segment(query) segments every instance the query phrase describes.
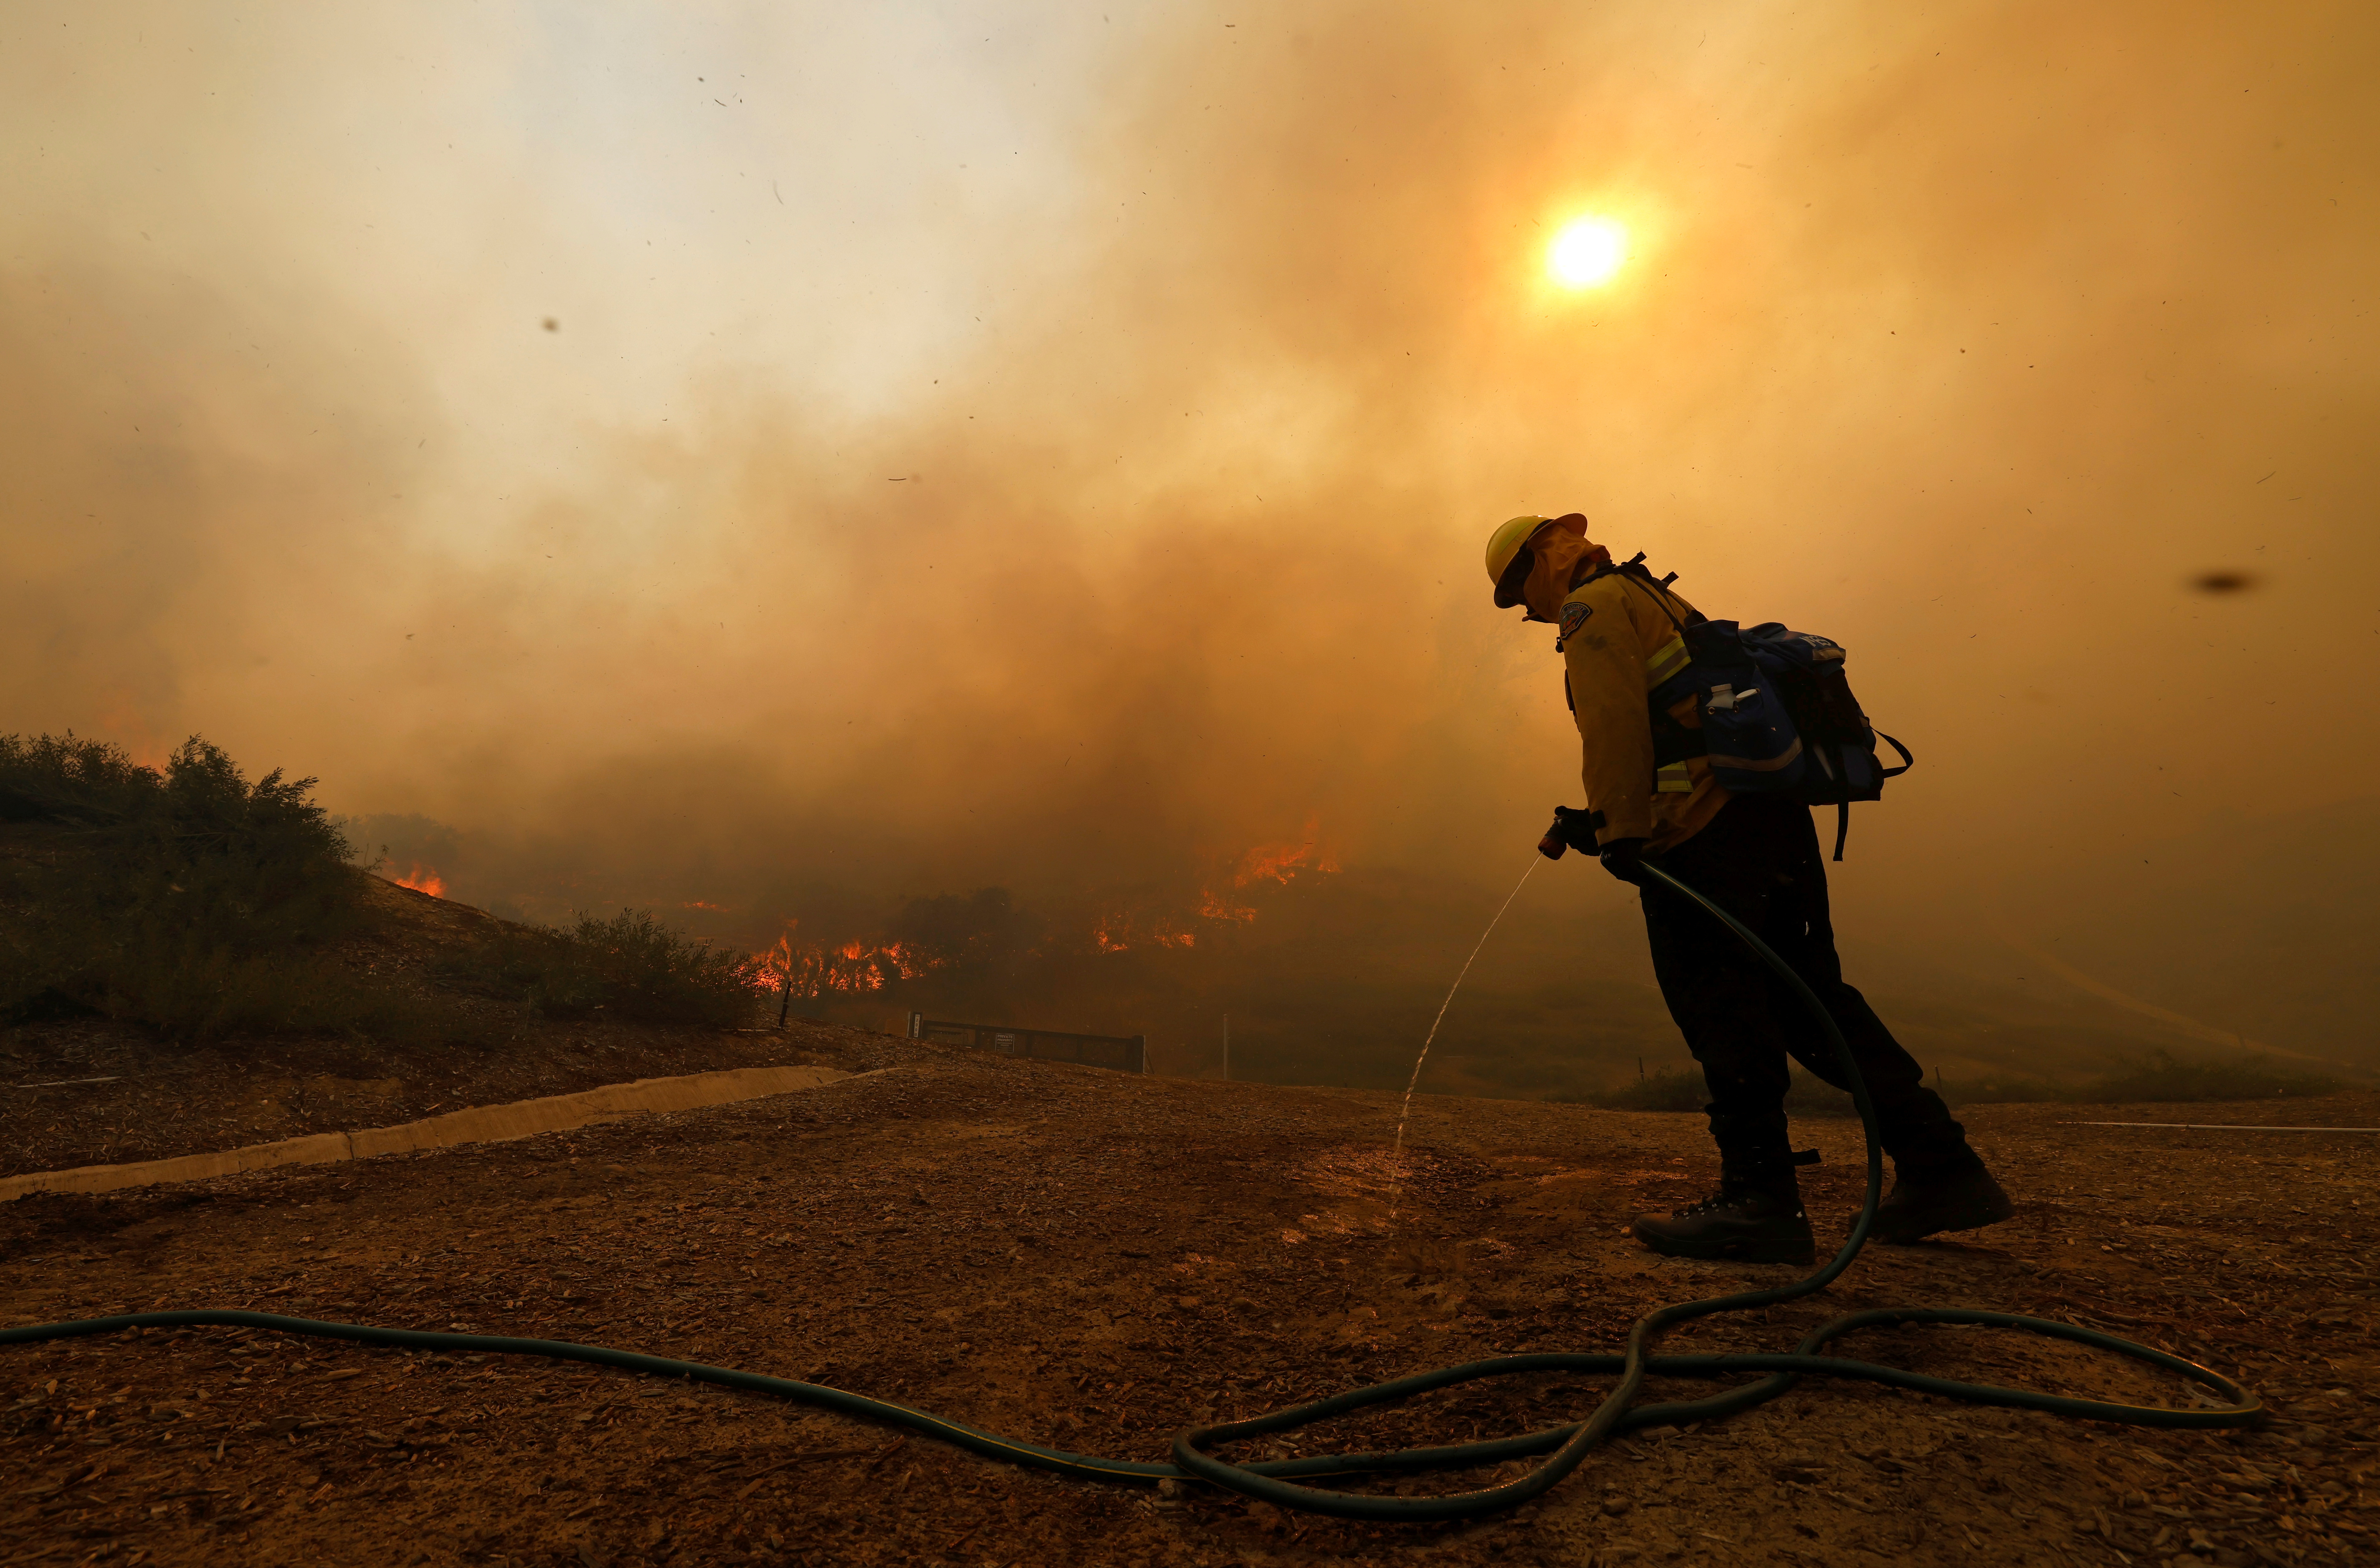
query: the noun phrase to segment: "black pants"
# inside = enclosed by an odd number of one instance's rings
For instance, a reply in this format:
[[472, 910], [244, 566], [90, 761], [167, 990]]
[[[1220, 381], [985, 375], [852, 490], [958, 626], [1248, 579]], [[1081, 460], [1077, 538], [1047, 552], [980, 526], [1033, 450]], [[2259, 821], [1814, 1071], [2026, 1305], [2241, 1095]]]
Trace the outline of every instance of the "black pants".
[[[1882, 1143], [1903, 1173], [1948, 1173], [1974, 1162], [1961, 1129], [1938, 1096], [1924, 1086], [1922, 1070], [1856, 991], [1843, 981], [1830, 922], [1824, 861], [1808, 808], [1781, 798], [1745, 796], [1730, 800], [1708, 827], [1658, 858], [1658, 864], [1744, 922], [1788, 963], [1828, 1008], [1850, 1044], [1877, 1112]], [[1653, 962], [1665, 1001], [1704, 1073], [1712, 1100], [1707, 1112], [1728, 1180], [1760, 1185], [1779, 1185], [1791, 1170], [1783, 1098], [1789, 1087], [1788, 1055], [1839, 1089], [1850, 1087], [1828, 1040], [1804, 1002], [1730, 930], [1693, 903], [1657, 883], [1641, 893]]]

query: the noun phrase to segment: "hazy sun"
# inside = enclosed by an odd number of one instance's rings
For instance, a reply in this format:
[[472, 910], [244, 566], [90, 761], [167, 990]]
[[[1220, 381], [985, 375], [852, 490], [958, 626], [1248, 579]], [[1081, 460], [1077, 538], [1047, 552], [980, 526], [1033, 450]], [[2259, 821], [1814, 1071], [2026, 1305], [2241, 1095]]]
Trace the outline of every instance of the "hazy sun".
[[1610, 219], [1588, 216], [1572, 220], [1557, 234], [1548, 251], [1548, 271], [1560, 283], [1572, 288], [1603, 285], [1616, 273], [1627, 257], [1627, 232], [1623, 225]]

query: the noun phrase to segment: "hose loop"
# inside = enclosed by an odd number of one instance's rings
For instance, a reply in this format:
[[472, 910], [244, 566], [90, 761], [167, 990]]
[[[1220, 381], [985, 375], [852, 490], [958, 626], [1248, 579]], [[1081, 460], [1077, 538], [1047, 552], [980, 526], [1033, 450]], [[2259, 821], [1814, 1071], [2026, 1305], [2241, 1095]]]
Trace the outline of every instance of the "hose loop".
[[[1539, 1355], [1507, 1357], [1390, 1382], [1263, 1416], [1182, 1432], [1173, 1440], [1172, 1459], [1184, 1471], [1225, 1489], [1289, 1508], [1363, 1520], [1438, 1521], [1469, 1518], [1509, 1509], [1543, 1494], [1582, 1464], [1596, 1446], [1636, 1427], [1716, 1419], [1774, 1399], [1809, 1374], [1857, 1378], [1971, 1402], [2134, 1425], [2202, 1428], [2246, 1425], [2262, 1419], [2262, 1404], [2228, 1379], [2168, 1353], [2077, 1326], [2012, 1314], [1946, 1308], [1880, 1308], [1846, 1314], [1819, 1326], [1789, 1355], [1655, 1356], [1650, 1345], [1668, 1330], [1697, 1318], [1790, 1302], [1823, 1290], [1848, 1269], [1866, 1244], [1882, 1194], [1883, 1154], [1875, 1106], [1851, 1048], [1833, 1015], [1801, 976], [1741, 919], [1649, 860], [1643, 872], [1699, 906], [1735, 933], [1784, 980], [1817, 1020], [1849, 1083], [1865, 1136], [1866, 1195], [1843, 1246], [1815, 1272], [1790, 1283], [1657, 1308], [1631, 1327], [1623, 1356]], [[1619, 1381], [1592, 1413], [1576, 1424], [1515, 1438], [1439, 1449], [1300, 1461], [1298, 1469], [1227, 1463], [1208, 1451], [1223, 1444], [1278, 1433], [1463, 1380], [1556, 1369], [1619, 1372]], [[2222, 1405], [2188, 1411], [2122, 1404], [1940, 1379], [1818, 1354], [1820, 1347], [1858, 1328], [1909, 1323], [1954, 1324], [2021, 1330], [2107, 1350], [2174, 1372], [2222, 1395]], [[1519, 1477], [1494, 1486], [1427, 1497], [1391, 1497], [1301, 1485], [1280, 1477], [1479, 1465], [1539, 1453], [1550, 1455]], [[1641, 1407], [1635, 1403], [1646, 1376], [1724, 1377], [1755, 1369], [1773, 1375], [1702, 1400]]]

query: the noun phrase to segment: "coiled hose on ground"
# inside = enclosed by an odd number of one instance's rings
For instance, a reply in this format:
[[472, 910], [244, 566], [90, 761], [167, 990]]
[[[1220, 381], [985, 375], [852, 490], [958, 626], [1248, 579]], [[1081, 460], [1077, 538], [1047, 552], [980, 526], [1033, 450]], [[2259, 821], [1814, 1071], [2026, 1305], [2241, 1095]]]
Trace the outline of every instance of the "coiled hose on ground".
[[[2233, 1381], [2198, 1364], [2134, 1342], [2056, 1320], [1967, 1308], [1886, 1307], [1843, 1314], [1818, 1326], [1789, 1354], [1653, 1355], [1651, 1345], [1663, 1331], [1696, 1318], [1786, 1303], [1821, 1291], [1847, 1270], [1864, 1246], [1882, 1190], [1882, 1153], [1873, 1105], [1850, 1049], [1830, 1014], [1797, 974], [1746, 926], [1694, 889], [1648, 862], [1644, 870], [1723, 921], [1789, 983], [1821, 1023], [1849, 1081], [1866, 1137], [1866, 1200], [1841, 1250], [1813, 1274], [1790, 1283], [1658, 1308], [1633, 1326], [1622, 1353], [1532, 1353], [1473, 1361], [1358, 1389], [1257, 1417], [1183, 1432], [1172, 1440], [1173, 1464], [1137, 1462], [1070, 1453], [1015, 1440], [919, 1410], [828, 1387], [601, 1346], [504, 1336], [406, 1330], [238, 1310], [163, 1310], [0, 1330], [0, 1344], [28, 1343], [144, 1328], [245, 1327], [408, 1349], [540, 1355], [747, 1390], [905, 1428], [990, 1458], [1087, 1479], [1127, 1483], [1196, 1478], [1287, 1508], [1367, 1521], [1439, 1521], [1477, 1516], [1517, 1506], [1549, 1490], [1606, 1440], [1636, 1428], [1718, 1419], [1778, 1397], [1808, 1375], [1860, 1379], [1958, 1400], [2131, 1425], [2190, 1429], [2245, 1426], [2264, 1419], [2262, 1403]], [[2016, 1329], [2112, 1352], [2175, 1374], [2219, 1395], [2227, 1404], [2190, 1409], [2123, 1404], [1944, 1379], [1819, 1353], [1826, 1344], [1858, 1329], [1909, 1324], [1947, 1324]], [[1585, 1419], [1516, 1436], [1443, 1446], [1234, 1464], [1213, 1455], [1216, 1446], [1290, 1431], [1455, 1384], [1540, 1372], [1619, 1374], [1619, 1382]], [[1322, 1477], [1471, 1468], [1545, 1455], [1518, 1478], [1467, 1491], [1413, 1497], [1342, 1490], [1308, 1484]], [[1725, 1379], [1748, 1374], [1765, 1375], [1705, 1399], [1653, 1404], [1634, 1404], [1645, 1377]]]

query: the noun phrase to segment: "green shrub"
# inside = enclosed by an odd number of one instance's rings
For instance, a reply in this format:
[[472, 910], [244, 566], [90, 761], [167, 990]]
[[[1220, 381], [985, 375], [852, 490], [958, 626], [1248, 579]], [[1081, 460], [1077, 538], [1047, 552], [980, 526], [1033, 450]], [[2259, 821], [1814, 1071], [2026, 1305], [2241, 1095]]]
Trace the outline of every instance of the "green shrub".
[[119, 748], [108, 743], [82, 740], [70, 733], [63, 736], [0, 735], [0, 821], [63, 823], [92, 827], [121, 823], [151, 808], [165, 783], [156, 771], [137, 764]]
[[[332, 941], [358, 933], [365, 918], [362, 875], [346, 863], [352, 850], [310, 794], [314, 779], [288, 781], [277, 771], [251, 784], [222, 751], [194, 735], [159, 771], [136, 764], [118, 747], [67, 736], [0, 736], [0, 820], [34, 829], [0, 865], [0, 1023], [90, 1011], [143, 1023], [177, 1040], [204, 1041], [237, 1032], [343, 1032], [399, 1040], [478, 1037], [485, 1028], [446, 1000], [414, 997], [362, 975], [327, 950]], [[626, 910], [609, 920], [582, 916], [570, 929], [510, 928], [444, 973], [553, 1016], [611, 1015], [642, 1022], [734, 1025], [752, 1018], [759, 961], [688, 940], [645, 913]]]
[[150, 1025], [171, 1039], [198, 1041], [239, 1030], [418, 1029], [421, 1006], [363, 982], [322, 951], [325, 943], [358, 929], [360, 883], [345, 861], [349, 848], [310, 796], [314, 779], [286, 780], [278, 770], [251, 784], [222, 750], [193, 735], [158, 770], [135, 764], [118, 747], [67, 736], [0, 736], [0, 818], [37, 829], [0, 872], [0, 1018], [18, 1020], [84, 1009]]
[[625, 910], [607, 920], [582, 914], [569, 928], [510, 927], [480, 955], [464, 961], [463, 975], [518, 999], [550, 1018], [587, 1017], [601, 1010], [632, 1021], [732, 1027], [752, 1021], [763, 978], [762, 960], [690, 940], [644, 911]]

